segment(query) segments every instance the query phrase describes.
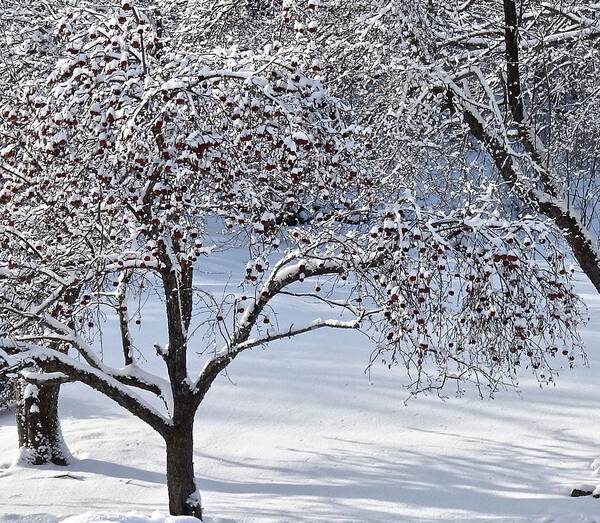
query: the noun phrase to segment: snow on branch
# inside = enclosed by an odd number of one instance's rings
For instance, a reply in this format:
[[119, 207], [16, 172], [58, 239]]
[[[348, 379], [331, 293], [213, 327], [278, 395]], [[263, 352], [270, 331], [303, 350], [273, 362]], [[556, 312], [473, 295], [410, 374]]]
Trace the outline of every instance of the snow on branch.
[[18, 342], [5, 338], [0, 338], [0, 358], [4, 359], [11, 366], [18, 362], [26, 364], [29, 362], [38, 364], [49, 371], [61, 373], [74, 380], [80, 381], [106, 395], [160, 432], [162, 433], [171, 422], [152, 406], [112, 376], [78, 361], [58, 351], [40, 345]]

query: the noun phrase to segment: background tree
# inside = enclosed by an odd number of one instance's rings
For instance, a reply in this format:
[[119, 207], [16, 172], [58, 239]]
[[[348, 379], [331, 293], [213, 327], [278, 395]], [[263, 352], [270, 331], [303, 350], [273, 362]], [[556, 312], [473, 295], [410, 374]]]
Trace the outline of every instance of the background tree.
[[430, 39], [431, 54], [427, 61], [432, 72], [432, 77], [443, 90], [450, 110], [463, 119], [469, 132], [512, 193], [527, 207], [552, 219], [562, 232], [580, 266], [595, 287], [600, 291], [600, 257], [598, 253], [598, 135], [599, 107], [596, 81], [600, 52], [597, 42], [600, 31], [599, 6], [577, 2], [521, 2], [505, 0], [502, 4], [491, 2], [476, 6], [471, 1], [458, 9], [446, 8], [437, 13], [422, 11], [422, 25], [426, 35], [441, 34], [442, 38]]
[[[205, 38], [248, 46], [272, 45], [282, 49], [302, 46], [302, 58], [317, 69], [333, 93], [342, 93], [351, 104], [354, 120], [373, 129], [373, 160], [383, 174], [400, 170], [421, 194], [451, 208], [492, 187], [501, 193], [502, 208], [510, 215], [537, 212], [551, 219], [562, 232], [578, 263], [595, 287], [600, 290], [598, 199], [598, 92], [595, 80], [598, 76], [600, 23], [596, 4], [577, 1], [528, 1], [404, 2], [398, 1], [308, 2], [289, 0], [259, 6], [252, 2], [231, 3], [208, 0], [189, 0], [181, 37], [191, 45]], [[247, 20], [254, 24], [254, 31], [243, 30]], [[206, 16], [212, 9], [218, 16]]]

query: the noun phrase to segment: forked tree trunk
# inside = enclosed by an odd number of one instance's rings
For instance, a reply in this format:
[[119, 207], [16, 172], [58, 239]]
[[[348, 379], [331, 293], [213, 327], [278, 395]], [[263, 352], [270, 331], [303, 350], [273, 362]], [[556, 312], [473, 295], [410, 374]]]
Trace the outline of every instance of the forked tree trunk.
[[35, 385], [22, 381], [19, 388], [19, 397], [17, 417], [17, 428], [20, 453], [20, 459], [32, 465], [43, 465], [48, 464], [67, 465], [69, 460], [69, 453], [62, 437], [58, 414], [59, 384]]
[[195, 483], [194, 476], [193, 449], [193, 415], [188, 419], [176, 422], [165, 437], [167, 458], [167, 480], [170, 514], [192, 516], [202, 519], [202, 510], [200, 496]]

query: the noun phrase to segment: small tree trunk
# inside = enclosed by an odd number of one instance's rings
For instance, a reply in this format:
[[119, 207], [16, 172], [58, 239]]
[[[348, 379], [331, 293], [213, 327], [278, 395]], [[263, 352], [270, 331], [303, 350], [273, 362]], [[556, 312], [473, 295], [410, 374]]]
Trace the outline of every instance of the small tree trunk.
[[202, 510], [200, 496], [195, 484], [194, 475], [193, 450], [193, 415], [190, 418], [176, 423], [169, 431], [166, 437], [167, 467], [167, 480], [170, 514], [192, 516], [202, 519]]
[[20, 459], [32, 465], [42, 465], [47, 464], [68, 465], [69, 453], [63, 440], [58, 415], [59, 384], [43, 385], [36, 385], [22, 381], [19, 388], [19, 399], [17, 417], [17, 427], [19, 446], [21, 455]]

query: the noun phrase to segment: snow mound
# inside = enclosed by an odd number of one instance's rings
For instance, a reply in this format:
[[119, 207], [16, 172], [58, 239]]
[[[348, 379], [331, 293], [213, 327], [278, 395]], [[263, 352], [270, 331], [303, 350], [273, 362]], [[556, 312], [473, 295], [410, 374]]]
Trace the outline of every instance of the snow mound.
[[149, 516], [137, 512], [117, 513], [103, 513], [87, 512], [82, 514], [69, 517], [63, 520], [63, 523], [199, 523], [197, 518], [186, 516], [170, 516], [156, 511]]

